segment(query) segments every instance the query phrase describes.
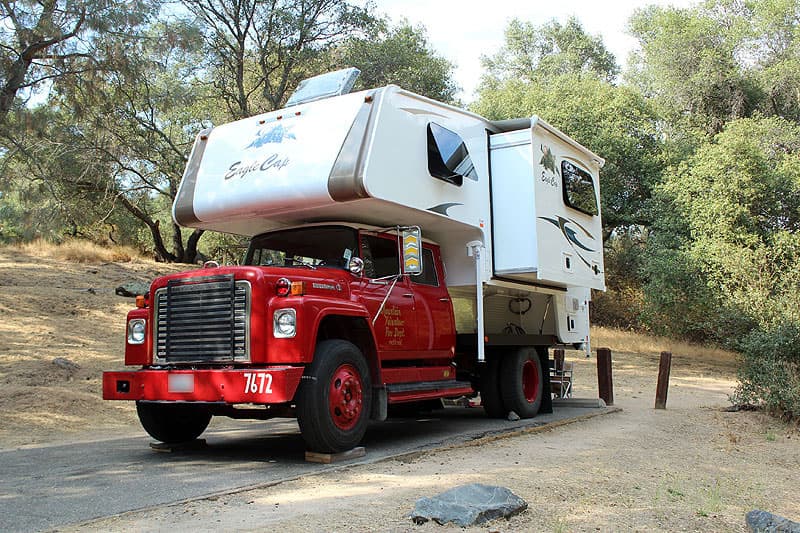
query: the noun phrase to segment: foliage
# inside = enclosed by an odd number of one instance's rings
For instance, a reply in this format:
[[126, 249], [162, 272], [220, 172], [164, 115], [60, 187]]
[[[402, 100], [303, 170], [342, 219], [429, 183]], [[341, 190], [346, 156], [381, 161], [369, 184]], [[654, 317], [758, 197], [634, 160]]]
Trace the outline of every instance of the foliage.
[[630, 31], [640, 42], [641, 52], [633, 56], [627, 77], [657, 102], [673, 128], [697, 128], [710, 135], [718, 133], [728, 121], [751, 116], [756, 112], [797, 120], [800, 116], [800, 94], [797, 90], [800, 72], [800, 33], [796, 30], [800, 19], [800, 4], [795, 0], [744, 1], [710, 0], [693, 7], [684, 9], [652, 6], [638, 10], [630, 22]]
[[333, 52], [334, 60], [341, 66], [354, 66], [360, 69], [361, 73], [355, 89], [380, 87], [390, 84], [395, 84], [409, 90], [443, 102], [454, 102], [457, 87], [452, 79], [453, 64], [434, 52], [429, 45], [425, 29], [421, 27], [414, 27], [405, 22], [393, 28], [382, 22], [366, 38], [354, 37], [345, 42]]
[[[133, 244], [165, 261], [194, 261], [202, 230], [184, 232], [171, 219], [170, 210], [194, 137], [205, 127], [280, 107], [299, 79], [331, 68], [337, 54], [364, 60], [371, 82], [401, 81], [408, 76], [412, 89], [427, 91], [436, 97], [452, 98], [451, 65], [429, 50], [423, 28], [391, 28], [368, 13], [372, 6], [356, 7], [343, 0], [278, 1], [265, 3], [251, 0], [191, 0], [164, 8], [158, 0], [93, 5], [91, 0], [38, 4], [21, 1], [3, 4], [0, 41], [4, 54], [32, 39], [64, 38], [40, 51], [49, 55], [31, 63], [16, 94], [29, 95], [32, 88], [43, 87], [48, 100], [40, 107], [16, 105], [0, 135], [0, 222], [4, 241], [45, 236], [57, 240], [66, 235]], [[46, 24], [24, 29], [51, 15], [62, 27]], [[226, 238], [215, 237], [206, 252], [214, 252]], [[366, 34], [378, 45], [369, 51], [362, 48]], [[10, 63], [3, 63], [0, 81], [7, 82]]]
[[0, 123], [4, 122], [8, 113], [20, 104], [16, 98], [23, 92], [28, 95], [45, 83], [69, 74], [85, 74], [97, 69], [105, 69], [108, 58], [97, 44], [104, 34], [123, 34], [140, 24], [151, 12], [153, 5], [137, 0], [45, 0], [41, 1], [23, 0], [0, 0], [0, 71]]
[[512, 19], [507, 26], [505, 32], [505, 44], [496, 54], [481, 58], [486, 72], [483, 85], [491, 85], [513, 80], [532, 82], [559, 76], [565, 74], [587, 74], [611, 82], [617, 75], [619, 70], [614, 57], [605, 47], [600, 37], [587, 34], [580, 23], [575, 17], [570, 17], [565, 24], [553, 20], [541, 26], [536, 26], [529, 22]]
[[739, 370], [739, 383], [732, 398], [733, 402], [748, 404], [762, 404], [773, 413], [789, 418], [800, 418], [800, 356], [797, 347], [800, 342], [800, 328], [794, 323], [787, 323], [765, 330], [754, 330], [737, 344], [742, 356], [742, 363]]
[[269, 2], [254, 0], [182, 0], [183, 6], [200, 21], [205, 43], [204, 54], [209, 60], [214, 86], [234, 119], [254, 115], [253, 101], [260, 102], [258, 111], [262, 112], [280, 108], [299, 81], [324, 69], [325, 53], [338, 43], [371, 27], [374, 21], [366, 9], [352, 5], [345, 0], [273, 0]]
[[710, 290], [724, 299], [728, 305], [765, 327], [785, 319], [800, 323], [796, 304], [791, 306], [795, 287], [800, 287], [800, 188], [800, 126], [778, 118], [740, 119], [729, 123], [723, 131], [668, 176], [660, 192], [675, 205], [686, 222], [691, 238], [682, 249], [686, 260], [700, 268]]

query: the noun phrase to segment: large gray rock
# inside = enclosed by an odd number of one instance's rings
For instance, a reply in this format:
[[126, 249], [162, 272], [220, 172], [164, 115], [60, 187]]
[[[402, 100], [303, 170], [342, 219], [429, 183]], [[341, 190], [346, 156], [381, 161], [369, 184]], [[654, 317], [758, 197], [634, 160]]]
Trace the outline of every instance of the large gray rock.
[[768, 512], [759, 510], [752, 510], [746, 514], [746, 522], [751, 531], [757, 533], [800, 533], [800, 523], [795, 522]]
[[119, 286], [115, 289], [115, 293], [120, 296], [127, 297], [135, 297], [138, 295], [145, 295], [149, 290], [149, 283], [138, 281], [130, 281]]
[[433, 520], [440, 524], [452, 522], [459, 526], [464, 527], [480, 524], [494, 519], [503, 517], [508, 518], [523, 511], [527, 508], [527, 502], [512, 493], [508, 488], [478, 484], [470, 484], [451, 489], [431, 498], [420, 498], [416, 503], [415, 508], [411, 515], [411, 519], [418, 524]]

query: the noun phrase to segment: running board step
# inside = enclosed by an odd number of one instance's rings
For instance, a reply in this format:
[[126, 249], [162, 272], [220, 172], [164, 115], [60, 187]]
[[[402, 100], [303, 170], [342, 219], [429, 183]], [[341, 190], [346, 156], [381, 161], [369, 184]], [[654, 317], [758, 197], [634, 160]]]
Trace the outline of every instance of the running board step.
[[390, 384], [386, 385], [388, 396], [389, 403], [397, 403], [430, 399], [462, 396], [471, 394], [475, 392], [470, 383], [463, 381], [450, 380], [446, 381], [434, 381]]

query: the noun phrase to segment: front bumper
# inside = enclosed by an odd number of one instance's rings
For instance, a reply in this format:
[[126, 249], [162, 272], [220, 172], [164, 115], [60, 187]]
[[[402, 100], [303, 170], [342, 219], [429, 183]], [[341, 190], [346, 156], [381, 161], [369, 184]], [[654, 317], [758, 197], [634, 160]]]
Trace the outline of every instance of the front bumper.
[[183, 401], [268, 404], [277, 404], [291, 401], [303, 375], [304, 367], [280, 366], [242, 369], [176, 370], [165, 370], [147, 369], [136, 371], [103, 372], [103, 399], [110, 400]]

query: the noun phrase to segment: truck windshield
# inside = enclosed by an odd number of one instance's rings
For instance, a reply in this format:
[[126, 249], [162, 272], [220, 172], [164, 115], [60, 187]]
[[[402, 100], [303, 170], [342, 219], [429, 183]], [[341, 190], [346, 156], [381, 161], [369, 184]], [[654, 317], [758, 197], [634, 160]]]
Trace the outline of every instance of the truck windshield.
[[278, 231], [254, 237], [250, 244], [245, 261], [246, 265], [289, 267], [305, 266], [311, 268], [322, 267], [341, 268], [346, 269], [352, 256], [357, 255], [357, 233], [355, 229], [340, 226], [314, 227]]

